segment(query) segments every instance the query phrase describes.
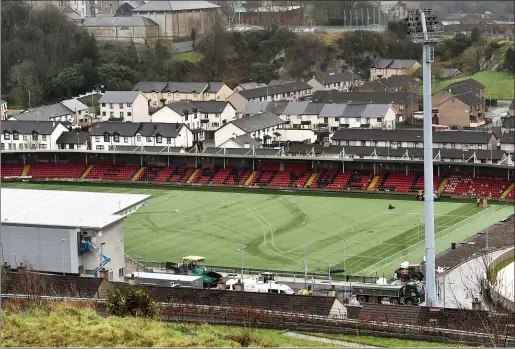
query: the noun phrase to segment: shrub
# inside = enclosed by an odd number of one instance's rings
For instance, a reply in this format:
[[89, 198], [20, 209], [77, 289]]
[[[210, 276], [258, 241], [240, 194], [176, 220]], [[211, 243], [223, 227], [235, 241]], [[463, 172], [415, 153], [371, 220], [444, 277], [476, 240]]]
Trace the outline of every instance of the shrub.
[[159, 314], [159, 308], [157, 304], [144, 289], [136, 288], [132, 288], [132, 287], [122, 291], [116, 288], [108, 292], [106, 302], [106, 308], [109, 314], [122, 317], [133, 316], [147, 318], [156, 318]]

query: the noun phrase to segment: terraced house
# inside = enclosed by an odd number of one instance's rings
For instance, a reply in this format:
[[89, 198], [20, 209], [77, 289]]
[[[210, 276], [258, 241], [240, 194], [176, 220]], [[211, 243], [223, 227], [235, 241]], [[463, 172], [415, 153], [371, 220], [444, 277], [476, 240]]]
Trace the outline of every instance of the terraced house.
[[133, 86], [133, 91], [140, 91], [149, 101], [149, 107], [153, 109], [158, 109], [171, 102], [188, 100], [193, 101], [224, 101], [234, 92], [225, 83], [221, 82], [166, 82], [142, 81]]

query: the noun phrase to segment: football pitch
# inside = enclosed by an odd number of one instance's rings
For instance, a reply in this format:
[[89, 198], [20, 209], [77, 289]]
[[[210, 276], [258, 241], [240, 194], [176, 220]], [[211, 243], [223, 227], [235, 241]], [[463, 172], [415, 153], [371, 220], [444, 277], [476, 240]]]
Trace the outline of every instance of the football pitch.
[[[142, 185], [72, 184], [52, 183], [3, 183], [3, 187], [11, 187], [31, 189], [94, 191], [153, 195], [149, 202], [126, 219], [124, 224], [126, 254], [148, 261], [180, 261], [185, 255], [200, 255], [206, 257], [206, 264], [241, 268], [242, 253], [238, 250], [245, 246], [243, 254], [244, 268], [251, 268], [303, 272], [305, 255], [309, 272], [325, 273], [330, 269], [345, 268], [350, 275], [391, 275], [401, 262], [419, 263], [425, 253], [424, 230], [424, 203], [415, 200], [414, 196], [394, 197], [331, 194], [313, 195], [299, 193], [223, 190], [212, 190], [204, 188], [183, 188]], [[472, 201], [435, 201], [435, 236], [437, 253], [450, 247], [452, 242], [460, 242], [513, 213], [513, 205], [492, 202], [487, 209], [479, 208]], [[395, 206], [395, 210], [387, 210], [390, 203]]]

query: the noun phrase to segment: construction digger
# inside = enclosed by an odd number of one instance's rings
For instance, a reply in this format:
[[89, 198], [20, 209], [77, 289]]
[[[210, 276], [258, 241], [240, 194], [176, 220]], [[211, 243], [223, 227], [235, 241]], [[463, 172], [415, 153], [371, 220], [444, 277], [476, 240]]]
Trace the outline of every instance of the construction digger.
[[214, 286], [220, 282], [222, 278], [222, 275], [213, 271], [211, 271], [206, 267], [204, 265], [205, 258], [201, 256], [187, 256], [183, 258], [183, 263], [176, 263], [166, 262], [166, 269], [171, 271], [175, 274], [197, 276], [201, 276], [203, 280], [204, 286], [208, 288]]
[[297, 295], [310, 296], [312, 296], [313, 292], [312, 290], [312, 286], [307, 286], [307, 289], [302, 289], [297, 292]]

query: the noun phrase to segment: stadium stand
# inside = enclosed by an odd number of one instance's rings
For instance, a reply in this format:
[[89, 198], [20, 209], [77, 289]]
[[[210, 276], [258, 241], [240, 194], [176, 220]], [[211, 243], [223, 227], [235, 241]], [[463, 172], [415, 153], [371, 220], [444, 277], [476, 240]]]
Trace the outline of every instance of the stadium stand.
[[124, 165], [118, 164], [98, 163], [100, 164], [95, 164], [93, 169], [87, 174], [86, 179], [94, 179], [117, 180], [131, 180], [135, 173], [139, 170], [140, 166], [136, 165]]
[[7, 177], [12, 177], [21, 176], [24, 166], [23, 164], [11, 164], [5, 163], [7, 164], [2, 164], [1, 169], [1, 176], [2, 178]]
[[[246, 185], [279, 188], [298, 188], [305, 187], [313, 189], [340, 190], [386, 190], [407, 193], [424, 189], [424, 175], [419, 172], [406, 173], [402, 171], [386, 171], [377, 175], [370, 173], [347, 171], [343, 172], [335, 169], [323, 169], [312, 173], [305, 164], [293, 163], [283, 163], [283, 171], [278, 170], [280, 163], [276, 162], [261, 163], [261, 170], [255, 171], [251, 169], [230, 167], [199, 168], [180, 166], [141, 166], [130, 164], [113, 164], [104, 162], [89, 166], [81, 163], [65, 163], [39, 162], [29, 165], [10, 163], [1, 164], [1, 178], [26, 175], [38, 179], [67, 178], [74, 179], [81, 178], [125, 181], [136, 180], [142, 182], [171, 183], [187, 183], [203, 185]], [[434, 191], [440, 190], [447, 195], [476, 196], [509, 199], [514, 200], [515, 186], [513, 180], [488, 176], [478, 176], [474, 178], [469, 174], [454, 174], [449, 177], [434, 175]]]
[[451, 175], [448, 182], [443, 191], [444, 194], [473, 196], [500, 197], [512, 182], [508, 180], [499, 178], [480, 176], [473, 178], [469, 175]]
[[39, 179], [46, 178], [80, 178], [85, 171], [88, 167], [88, 165], [83, 163], [36, 163], [30, 166], [30, 168], [28, 172], [28, 176]]

